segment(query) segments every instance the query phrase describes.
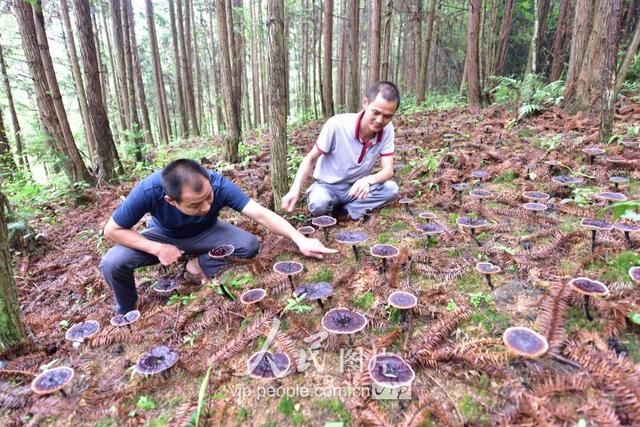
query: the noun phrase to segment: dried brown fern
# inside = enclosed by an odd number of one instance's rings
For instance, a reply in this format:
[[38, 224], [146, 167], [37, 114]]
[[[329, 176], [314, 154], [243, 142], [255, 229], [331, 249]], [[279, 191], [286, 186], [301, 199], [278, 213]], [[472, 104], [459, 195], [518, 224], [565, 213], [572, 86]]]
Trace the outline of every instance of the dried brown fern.
[[558, 353], [566, 339], [565, 323], [566, 321], [566, 312], [568, 308], [568, 299], [571, 293], [569, 286], [564, 282], [557, 282], [552, 284], [549, 294], [543, 300], [540, 306], [540, 311], [536, 323], [536, 327], [546, 338], [549, 344], [549, 351]]

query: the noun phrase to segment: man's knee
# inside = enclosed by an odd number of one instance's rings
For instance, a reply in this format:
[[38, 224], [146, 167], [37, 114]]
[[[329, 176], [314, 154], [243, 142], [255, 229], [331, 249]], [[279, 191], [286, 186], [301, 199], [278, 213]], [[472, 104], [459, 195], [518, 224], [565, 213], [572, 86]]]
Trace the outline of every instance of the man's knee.
[[383, 190], [385, 197], [388, 201], [393, 199], [398, 195], [399, 191], [399, 187], [397, 183], [393, 181], [389, 180], [383, 183]]
[[247, 232], [246, 235], [239, 244], [239, 247], [237, 248], [238, 256], [245, 258], [250, 258], [255, 256], [258, 254], [260, 247], [260, 242], [256, 236]]
[[105, 278], [111, 278], [118, 269], [121, 268], [121, 263], [117, 261], [117, 259], [114, 255], [112, 251], [108, 251], [102, 258], [99, 265], [99, 268]]

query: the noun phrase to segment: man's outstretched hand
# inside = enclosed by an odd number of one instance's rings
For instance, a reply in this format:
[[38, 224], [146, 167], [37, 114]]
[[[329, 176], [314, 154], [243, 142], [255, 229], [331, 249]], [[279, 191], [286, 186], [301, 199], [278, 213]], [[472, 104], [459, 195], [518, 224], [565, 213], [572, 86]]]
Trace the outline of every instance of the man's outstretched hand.
[[281, 202], [281, 206], [284, 211], [288, 212], [292, 212], [294, 209], [299, 196], [298, 197], [298, 193], [293, 191], [289, 191], [286, 195], [282, 197]]
[[359, 200], [363, 199], [368, 197], [371, 185], [367, 180], [367, 178], [361, 178], [354, 183], [349, 191], [348, 195], [354, 197]]
[[167, 266], [172, 264], [178, 261], [178, 259], [185, 253], [175, 246], [170, 244], [164, 244], [160, 243], [158, 248], [154, 254], [159, 260], [161, 264]]
[[337, 252], [337, 250], [328, 248], [323, 245], [319, 240], [302, 237], [304, 238], [297, 242], [298, 247], [301, 253], [306, 256], [322, 259], [324, 254], [332, 254]]

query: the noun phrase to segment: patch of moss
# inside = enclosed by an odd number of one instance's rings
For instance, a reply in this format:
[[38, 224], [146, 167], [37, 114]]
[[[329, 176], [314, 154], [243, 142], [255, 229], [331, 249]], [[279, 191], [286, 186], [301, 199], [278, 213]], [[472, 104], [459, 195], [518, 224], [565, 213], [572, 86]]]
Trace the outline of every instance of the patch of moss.
[[595, 320], [590, 321], [585, 318], [582, 307], [569, 307], [566, 316], [566, 324], [567, 332], [570, 336], [574, 333], [576, 333], [581, 330], [597, 331], [601, 331], [601, 325], [596, 313], [595, 313], [593, 308], [589, 309], [594, 319]]
[[157, 418], [147, 421], [144, 425], [144, 427], [163, 427], [169, 425], [170, 417], [168, 414], [163, 414]]
[[459, 277], [456, 281], [456, 289], [460, 291], [469, 293], [474, 292], [483, 292], [488, 290], [488, 286], [486, 283], [484, 278], [474, 270], [473, 272], [469, 272]]
[[363, 293], [354, 297], [353, 303], [354, 307], [358, 308], [364, 311], [368, 311], [374, 304], [376, 300], [375, 295], [371, 291], [367, 291]]
[[494, 333], [497, 331], [503, 331], [510, 326], [510, 322], [509, 317], [505, 314], [498, 311], [493, 307], [487, 307], [485, 308], [477, 308], [471, 315], [470, 322], [484, 329], [488, 333]]
[[378, 243], [383, 244], [390, 243], [392, 240], [392, 234], [389, 232], [382, 232], [384, 233], [380, 233], [378, 237]]
[[241, 423], [246, 421], [248, 419], [249, 415], [249, 411], [244, 407], [240, 407], [236, 416], [236, 420]]
[[518, 173], [514, 171], [509, 171], [505, 173], [496, 177], [493, 181], [495, 183], [510, 183], [517, 178], [518, 178]]
[[460, 399], [458, 403], [458, 407], [466, 420], [472, 421], [475, 423], [487, 424], [489, 420], [488, 414], [485, 412], [484, 407], [475, 401], [472, 396], [468, 394], [464, 394]]
[[392, 232], [396, 232], [401, 231], [407, 229], [408, 226], [407, 225], [404, 221], [396, 221], [391, 224], [391, 230]]
[[284, 396], [280, 401], [278, 407], [278, 411], [284, 415], [288, 417], [290, 417], [293, 413], [295, 409], [293, 401], [288, 396]]
[[96, 422], [94, 426], [97, 427], [109, 427], [117, 425], [116, 424], [116, 420], [111, 417], [103, 417]]
[[329, 267], [323, 267], [323, 268], [309, 278], [310, 283], [311, 282], [332, 282], [334, 277], [333, 272]]
[[629, 279], [628, 271], [632, 267], [640, 264], [640, 254], [629, 251], [625, 251], [612, 258], [607, 264], [607, 271], [603, 274], [602, 279], [609, 282], [622, 281], [628, 281]]
[[575, 218], [567, 217], [565, 217], [562, 222], [559, 226], [560, 231], [561, 231], [566, 234], [571, 233], [577, 230], [579, 226], [580, 221]]

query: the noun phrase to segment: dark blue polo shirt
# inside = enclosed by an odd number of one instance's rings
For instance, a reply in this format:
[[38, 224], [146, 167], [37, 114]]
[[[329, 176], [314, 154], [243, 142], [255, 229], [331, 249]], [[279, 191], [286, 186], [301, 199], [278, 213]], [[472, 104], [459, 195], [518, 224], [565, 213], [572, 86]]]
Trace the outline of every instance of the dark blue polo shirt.
[[147, 213], [151, 213], [153, 219], [149, 227], [157, 227], [163, 230], [167, 236], [174, 238], [190, 238], [211, 227], [216, 221], [220, 210], [227, 205], [240, 213], [251, 199], [233, 183], [219, 174], [208, 170], [209, 175], [214, 194], [213, 202], [209, 211], [206, 215], [198, 216], [192, 216], [186, 215], [164, 200], [166, 194], [161, 181], [161, 171], [156, 172], [139, 182], [112, 215], [113, 219], [120, 227], [130, 229]]

